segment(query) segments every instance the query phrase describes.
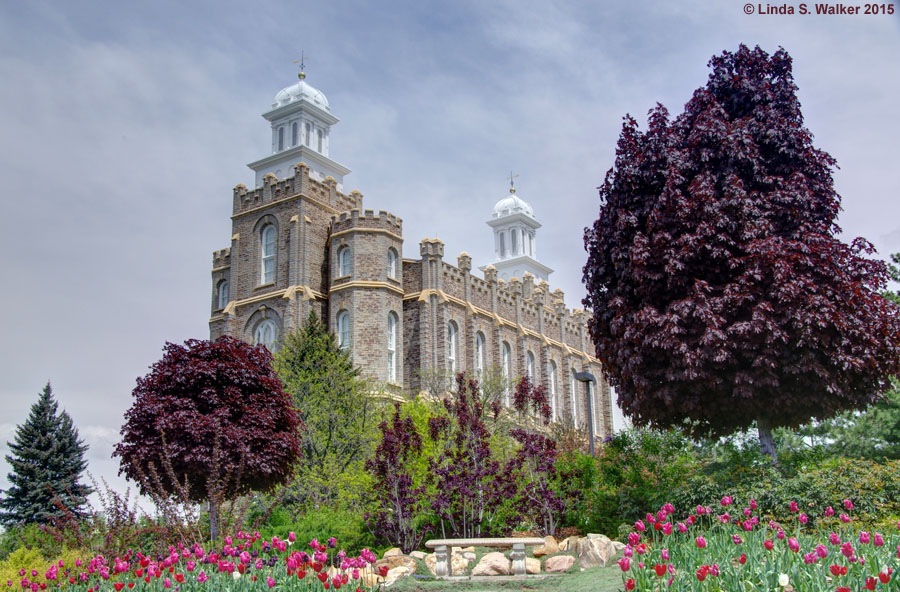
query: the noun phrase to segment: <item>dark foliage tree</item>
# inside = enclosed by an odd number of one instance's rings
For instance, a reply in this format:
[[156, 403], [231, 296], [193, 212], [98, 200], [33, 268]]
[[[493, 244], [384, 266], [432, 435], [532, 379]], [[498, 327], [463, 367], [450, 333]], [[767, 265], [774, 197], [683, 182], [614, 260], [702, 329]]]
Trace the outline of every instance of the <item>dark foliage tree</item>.
[[872, 403], [900, 367], [900, 321], [896, 308], [878, 293], [888, 277], [885, 263], [864, 257], [874, 251], [863, 238], [846, 245], [836, 238], [840, 199], [832, 183], [833, 157], [813, 146], [811, 134], [803, 125], [790, 56], [782, 49], [773, 55], [744, 46], [711, 59], [708, 85], [697, 90], [681, 115], [672, 122], [661, 105], [650, 112], [648, 131], [641, 134], [635, 121], [627, 116], [618, 143], [616, 160], [601, 189], [600, 217], [584, 235], [589, 257], [583, 273], [589, 296], [583, 302], [594, 311], [589, 327], [599, 356], [617, 387], [619, 404], [637, 425], [675, 426], [694, 436], [721, 436], [757, 422], [764, 451], [774, 458], [771, 426], [795, 426], [813, 418], [829, 418], [844, 409], [860, 409]]
[[424, 483], [416, 483], [412, 466], [422, 452], [422, 438], [411, 418], [401, 416], [401, 405], [397, 403], [390, 421], [385, 420], [378, 424], [383, 436], [372, 458], [366, 460], [366, 467], [374, 476], [374, 493], [377, 503], [377, 511], [366, 514], [366, 520], [376, 536], [401, 548], [405, 554], [416, 549], [431, 530], [430, 525], [420, 523], [426, 508], [426, 487]]
[[340, 348], [336, 340], [316, 314], [311, 313], [305, 324], [297, 331], [286, 336], [279, 351], [275, 355], [274, 367], [286, 390], [292, 397], [305, 425], [302, 436], [303, 462], [297, 477], [298, 488], [295, 494], [304, 500], [317, 504], [330, 504], [351, 485], [343, 477], [359, 476], [363, 471], [364, 460], [373, 452], [378, 435], [375, 416], [377, 400], [368, 395], [369, 385], [360, 378], [359, 369], [354, 367], [348, 350]]
[[133, 393], [134, 403], [126, 413], [121, 440], [113, 453], [120, 458], [120, 473], [136, 481], [142, 493], [148, 495], [184, 496], [193, 502], [209, 501], [211, 536], [218, 537], [218, 510], [223, 501], [251, 491], [266, 491], [291, 479], [300, 454], [300, 420], [271, 365], [271, 353], [263, 346], [253, 346], [231, 337], [221, 337], [214, 342], [206, 340], [189, 340], [182, 345], [166, 343], [164, 357], [152, 366], [149, 374], [139, 379]]
[[8, 443], [11, 453], [5, 457], [12, 470], [8, 475], [10, 486], [0, 500], [0, 522], [8, 526], [23, 523], [48, 524], [70, 512], [76, 515], [80, 513], [92, 489], [78, 482], [87, 466], [84, 455], [88, 448], [79, 437], [78, 432], [66, 410], [59, 412], [49, 382], [31, 409], [27, 421], [17, 427], [14, 441]]

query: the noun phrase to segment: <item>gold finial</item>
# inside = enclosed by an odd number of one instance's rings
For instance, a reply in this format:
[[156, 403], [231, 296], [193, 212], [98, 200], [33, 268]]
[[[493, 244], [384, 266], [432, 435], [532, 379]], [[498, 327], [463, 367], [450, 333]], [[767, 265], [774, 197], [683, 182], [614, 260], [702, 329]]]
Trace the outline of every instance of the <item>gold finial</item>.
[[509, 176], [510, 186], [509, 192], [513, 194], [515, 193], [514, 180], [516, 178], [520, 176], [519, 174], [515, 174], [511, 171]]
[[305, 80], [305, 60], [310, 56], [306, 56], [302, 50], [301, 52], [301, 59], [292, 61], [295, 64], [299, 64], [300, 70], [297, 77], [301, 80]]

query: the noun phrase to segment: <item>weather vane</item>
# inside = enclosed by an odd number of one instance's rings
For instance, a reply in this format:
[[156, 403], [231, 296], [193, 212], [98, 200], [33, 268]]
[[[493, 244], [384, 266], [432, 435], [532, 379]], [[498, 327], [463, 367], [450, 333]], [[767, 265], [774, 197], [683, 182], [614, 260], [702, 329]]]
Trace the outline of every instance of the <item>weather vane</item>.
[[301, 49], [301, 56], [300, 60], [294, 60], [293, 63], [295, 64], [299, 64], [300, 70], [298, 76], [301, 80], [305, 78], [305, 60], [310, 56], [305, 56], [305, 54]]
[[514, 180], [516, 178], [520, 176], [519, 174], [514, 174], [511, 170], [509, 177], [508, 176], [510, 183], [510, 193], [515, 193]]

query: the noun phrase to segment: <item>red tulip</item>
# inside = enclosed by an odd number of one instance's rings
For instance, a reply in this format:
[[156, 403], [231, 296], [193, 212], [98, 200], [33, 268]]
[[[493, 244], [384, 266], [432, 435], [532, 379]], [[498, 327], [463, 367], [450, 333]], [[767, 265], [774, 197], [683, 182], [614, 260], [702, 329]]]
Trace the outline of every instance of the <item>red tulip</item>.
[[666, 574], [667, 570], [667, 565], [665, 564], [656, 564], [654, 568], [655, 571], [658, 577], [662, 577]]
[[625, 588], [627, 591], [631, 591], [635, 589], [636, 585], [636, 581], [633, 579], [628, 579], [625, 583]]

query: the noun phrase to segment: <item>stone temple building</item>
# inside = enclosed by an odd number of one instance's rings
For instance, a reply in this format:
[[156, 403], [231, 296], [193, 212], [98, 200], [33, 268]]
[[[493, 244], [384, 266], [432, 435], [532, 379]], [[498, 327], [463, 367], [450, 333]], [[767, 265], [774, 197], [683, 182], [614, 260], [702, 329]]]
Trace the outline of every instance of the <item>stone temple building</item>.
[[[415, 249], [404, 248], [402, 219], [391, 213], [363, 208], [363, 196], [357, 189], [345, 193], [343, 180], [350, 170], [330, 158], [329, 130], [337, 121], [324, 94], [310, 85], [301, 72], [299, 82], [278, 92], [270, 109], [263, 114], [272, 130], [271, 154], [248, 165], [255, 173], [255, 188], [237, 185], [234, 190], [231, 246], [213, 253], [211, 338], [226, 334], [277, 349], [280, 337], [301, 325], [312, 311], [321, 316], [366, 376], [393, 394], [420, 392], [427, 377], [494, 368], [511, 381], [526, 374], [548, 390], [555, 419], [586, 427], [588, 410], [585, 384], [589, 385], [594, 429], [598, 436], [612, 434], [612, 406], [609, 387], [597, 359], [592, 356], [585, 311], [566, 309], [562, 290], [551, 290], [548, 280], [552, 270], [537, 259], [536, 233], [540, 225], [531, 206], [512, 189], [497, 202], [487, 223], [494, 235], [495, 261], [480, 268], [482, 277], [473, 272], [471, 257], [463, 252], [453, 261], [445, 261], [444, 244], [437, 238], [423, 238]], [[575, 372], [592, 372], [598, 384], [576, 382]]]

